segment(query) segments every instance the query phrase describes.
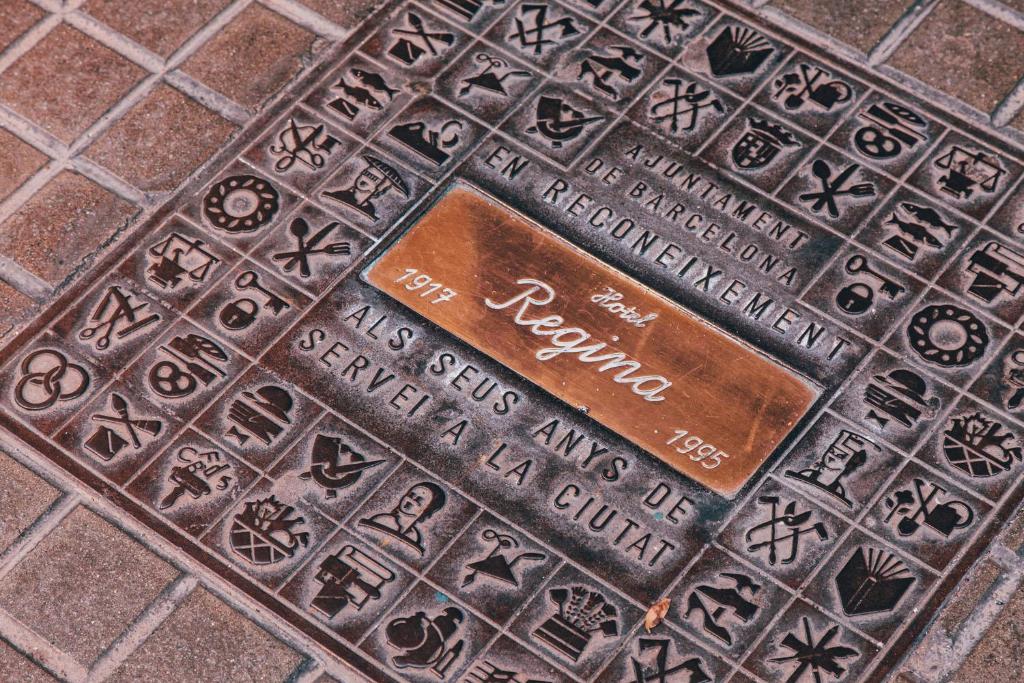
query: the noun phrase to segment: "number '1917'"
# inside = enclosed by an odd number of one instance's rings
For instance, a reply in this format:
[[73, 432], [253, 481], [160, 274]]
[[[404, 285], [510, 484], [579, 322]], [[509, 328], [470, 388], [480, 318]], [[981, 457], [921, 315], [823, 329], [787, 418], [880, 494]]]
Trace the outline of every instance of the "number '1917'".
[[430, 276], [416, 269], [406, 268], [402, 274], [393, 281], [397, 283], [405, 282], [404, 287], [410, 291], [418, 291], [422, 290], [418, 296], [429, 299], [431, 304], [436, 304], [452, 300], [458, 293], [436, 281]]

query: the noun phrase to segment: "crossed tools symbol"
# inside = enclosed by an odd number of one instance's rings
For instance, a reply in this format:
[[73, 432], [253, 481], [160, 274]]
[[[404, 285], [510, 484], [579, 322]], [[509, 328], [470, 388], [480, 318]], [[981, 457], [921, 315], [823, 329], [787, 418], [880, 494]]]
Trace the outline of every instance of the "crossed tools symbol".
[[95, 421], [118, 425], [124, 427], [135, 449], [141, 448], [142, 444], [138, 434], [138, 430], [155, 437], [162, 430], [162, 424], [159, 420], [151, 419], [136, 419], [130, 413], [128, 403], [122, 396], [116, 393], [112, 393], [110, 399], [110, 405], [117, 415], [94, 414], [91, 419]]
[[307, 240], [306, 238], [310, 231], [309, 225], [303, 218], [299, 217], [292, 221], [288, 232], [295, 238], [297, 250], [274, 254], [272, 258], [276, 261], [284, 261], [282, 268], [285, 272], [290, 272], [298, 266], [301, 277], [308, 278], [311, 274], [309, 257], [317, 254], [346, 255], [351, 253], [349, 242], [335, 242], [318, 249], [318, 244], [340, 224], [336, 222], [331, 222]]

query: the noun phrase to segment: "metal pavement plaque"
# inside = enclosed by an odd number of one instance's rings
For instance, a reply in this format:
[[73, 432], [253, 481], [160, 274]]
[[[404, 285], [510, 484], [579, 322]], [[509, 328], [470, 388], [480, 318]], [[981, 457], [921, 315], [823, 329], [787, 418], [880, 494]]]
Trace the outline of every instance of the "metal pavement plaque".
[[[1024, 495], [1024, 346], [1023, 149], [998, 132], [977, 127], [761, 19], [731, 0], [394, 0], [333, 49], [287, 99], [257, 118], [202, 174], [0, 352], [0, 425], [374, 680], [461, 681], [882, 680]], [[655, 603], [665, 618], [648, 634], [641, 621]]]

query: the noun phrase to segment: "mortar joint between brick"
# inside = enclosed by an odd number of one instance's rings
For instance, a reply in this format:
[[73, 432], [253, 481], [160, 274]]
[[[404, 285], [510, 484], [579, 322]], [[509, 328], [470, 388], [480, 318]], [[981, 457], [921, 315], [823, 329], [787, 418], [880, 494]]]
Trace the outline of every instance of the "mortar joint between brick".
[[997, 565], [1007, 573], [1024, 575], [1024, 559], [1012, 550], [1001, 543], [996, 542], [989, 548], [989, 558]]
[[1007, 126], [1024, 108], [1024, 77], [1022, 77], [1013, 88], [1000, 103], [996, 107], [991, 114], [992, 125], [999, 127]]
[[174, 611], [195, 589], [199, 584], [198, 578], [190, 574], [181, 574], [163, 590], [121, 634], [95, 661], [86, 679], [86, 683], [97, 683], [105, 679], [130, 657], [132, 653], [161, 626]]
[[308, 657], [303, 658], [285, 680], [285, 683], [313, 683], [325, 672], [319, 661], [309, 655]]
[[940, 0], [916, 0], [893, 25], [872, 49], [867, 56], [867, 62], [872, 66], [876, 66], [886, 61], [899, 47], [903, 42], [924, 20], [938, 4]]
[[329, 20], [325, 17], [294, 0], [257, 0], [261, 4], [292, 21], [298, 25], [333, 41], [343, 40], [350, 32]]
[[202, 588], [229, 605], [239, 613], [282, 642], [296, 651], [310, 657], [323, 648], [311, 637], [282, 620], [241, 590], [215, 574], [205, 566], [199, 565], [200, 569], [196, 573], [198, 577], [205, 573], [211, 578], [203, 578], [201, 582]]
[[16, 650], [58, 679], [70, 683], [84, 683], [87, 675], [86, 669], [72, 657], [56, 647], [43, 637], [4, 611], [0, 610], [0, 638], [8, 643]]
[[165, 82], [194, 100], [238, 126], [244, 126], [252, 117], [252, 112], [234, 101], [193, 78], [183, 71], [174, 70], [166, 73], [164, 77]]
[[161, 73], [165, 68], [165, 62], [160, 56], [89, 15], [82, 12], [75, 12], [67, 15], [65, 21], [76, 29], [141, 67], [154, 73]]
[[195, 32], [176, 50], [166, 60], [167, 70], [169, 71], [177, 67], [194, 54], [213, 37], [218, 34], [232, 21], [248, 7], [252, 4], [253, 0], [235, 0], [223, 8], [202, 27]]
[[20, 36], [4, 50], [0, 52], [0, 74], [37, 44], [62, 22], [62, 16], [54, 14], [50, 14], [42, 19]]
[[79, 497], [71, 492], [64, 492], [25, 532], [0, 555], [0, 580], [25, 557], [74, 510], [80, 503]]
[[111, 125], [119, 120], [148, 94], [160, 81], [160, 74], [149, 74], [133, 86], [128, 92], [97, 119], [93, 124], [68, 146], [64, 160], [69, 159], [82, 151], [103, 134]]
[[43, 10], [49, 12], [59, 13], [64, 5], [60, 0], [29, 0], [27, 1]]
[[[977, 602], [974, 608], [955, 631], [946, 638], [933, 638], [927, 652], [914, 652], [911, 657], [911, 671], [927, 681], [947, 681], [962, 664], [966, 658], [982, 640], [1020, 585], [1023, 573], [1018, 569], [1002, 573], [983, 599]], [[918, 661], [927, 666], [927, 670], [923, 670]]]
[[68, 161], [68, 168], [78, 172], [94, 181], [99, 185], [119, 196], [119, 197], [144, 208], [151, 206], [159, 199], [136, 188], [107, 169], [84, 157], [76, 157]]
[[40, 303], [44, 303], [52, 296], [54, 288], [46, 282], [16, 262], [0, 254], [0, 279], [23, 294]]
[[1024, 14], [1011, 8], [995, 0], [960, 0], [963, 2], [1003, 22], [1011, 25], [1020, 30], [1024, 30]]
[[61, 141], [33, 121], [24, 117], [20, 114], [0, 103], [0, 126], [12, 133], [53, 159], [59, 160], [67, 157], [67, 146]]

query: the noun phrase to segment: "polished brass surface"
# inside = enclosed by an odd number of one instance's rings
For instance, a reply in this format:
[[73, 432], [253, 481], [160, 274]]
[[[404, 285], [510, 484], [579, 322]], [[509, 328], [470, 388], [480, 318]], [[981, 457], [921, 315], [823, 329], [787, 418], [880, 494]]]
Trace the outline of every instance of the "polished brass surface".
[[814, 402], [817, 392], [813, 385], [676, 304], [579, 249], [505, 205], [463, 184], [447, 192], [416, 224], [364, 272], [364, 277], [373, 285], [679, 470], [725, 496], [736, 493]]

